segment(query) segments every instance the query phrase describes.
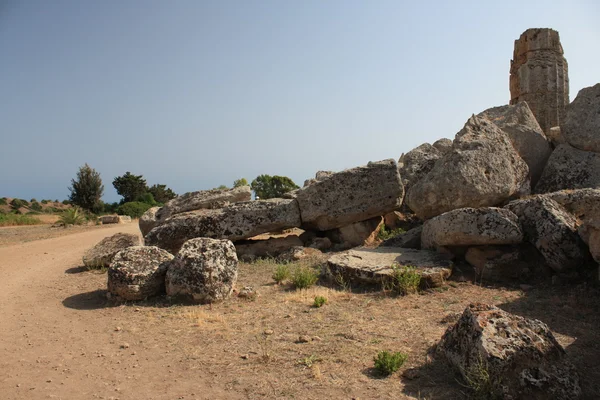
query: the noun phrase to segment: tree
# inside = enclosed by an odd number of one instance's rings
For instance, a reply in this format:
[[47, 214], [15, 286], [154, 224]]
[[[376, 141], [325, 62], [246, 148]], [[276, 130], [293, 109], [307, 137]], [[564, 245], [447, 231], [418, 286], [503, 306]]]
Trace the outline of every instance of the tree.
[[116, 190], [119, 195], [123, 197], [122, 203], [132, 202], [137, 200], [137, 199], [145, 194], [148, 190], [145, 180], [142, 175], [136, 176], [127, 171], [124, 175], [119, 177], [115, 177], [112, 183]]
[[255, 195], [261, 199], [265, 199], [281, 197], [285, 193], [299, 188], [290, 178], [283, 176], [272, 176], [263, 174], [254, 179], [251, 184], [251, 188], [255, 193]]
[[71, 203], [89, 211], [94, 212], [98, 211], [101, 204], [101, 198], [103, 194], [104, 186], [100, 177], [100, 174], [86, 163], [85, 165], [79, 168], [76, 178], [71, 180], [71, 185], [69, 188], [70, 193], [69, 200]]
[[165, 204], [164, 203], [178, 196], [169, 188], [166, 185], [156, 184], [149, 188], [148, 187], [148, 192], [152, 194], [156, 202]]
[[233, 188], [242, 187], [240, 186], [245, 186], [249, 185], [247, 180], [244, 178], [239, 178], [241, 179], [234, 180], [233, 187]]
[[222, 190], [229, 189], [226, 185], [221, 185], [216, 188], [218, 190]]

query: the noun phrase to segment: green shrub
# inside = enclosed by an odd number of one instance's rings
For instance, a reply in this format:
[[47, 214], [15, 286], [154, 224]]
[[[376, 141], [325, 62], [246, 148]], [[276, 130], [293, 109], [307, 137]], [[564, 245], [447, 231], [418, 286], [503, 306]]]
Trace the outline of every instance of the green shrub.
[[289, 266], [285, 264], [278, 264], [276, 267], [272, 277], [274, 281], [278, 284], [282, 283], [290, 278], [290, 273]]
[[405, 233], [405, 230], [401, 228], [397, 228], [392, 230], [388, 230], [385, 225], [383, 225], [377, 235], [378, 239], [383, 241], [402, 234]]
[[9, 204], [7, 202], [7, 198], [5, 197], [1, 198], [0, 199], [0, 205], [5, 205]]
[[68, 225], [82, 225], [85, 221], [85, 216], [81, 210], [81, 209], [77, 207], [73, 207], [68, 209], [63, 212], [57, 222], [65, 226]]
[[405, 295], [413, 293], [417, 293], [419, 288], [421, 279], [421, 275], [417, 271], [415, 267], [411, 266], [400, 266], [396, 264], [392, 266], [393, 271], [392, 276], [393, 281], [392, 282], [393, 288], [397, 293], [401, 295]]
[[44, 199], [40, 202], [43, 204], [47, 204], [51, 201]]
[[23, 200], [15, 198], [10, 203], [11, 209], [16, 211], [23, 207], [27, 205], [27, 202], [24, 202]]
[[[72, 203], [68, 200], [63, 200], [62, 203], [64, 205], [69, 205]], [[58, 202], [57, 200], [56, 202]]]
[[133, 218], [138, 218], [142, 216], [148, 209], [152, 207], [152, 205], [146, 203], [138, 202], [129, 202], [125, 203], [118, 207], [117, 214], [122, 215], [127, 215]]
[[391, 353], [387, 351], [380, 351], [374, 359], [375, 369], [382, 375], [387, 376], [397, 371], [404, 363], [407, 360], [408, 356], [400, 352]]
[[317, 308], [319, 308], [326, 304], [327, 302], [327, 298], [323, 296], [315, 296], [313, 306]]
[[37, 218], [27, 215], [20, 215], [12, 213], [6, 214], [0, 213], [0, 226], [7, 226], [28, 225], [41, 224], [42, 222]]
[[32, 201], [30, 205], [30, 209], [34, 211], [38, 211], [38, 212], [42, 211], [42, 206], [36, 201]]
[[294, 272], [292, 278], [292, 282], [296, 289], [305, 289], [310, 287], [316, 283], [319, 279], [319, 275], [317, 271], [313, 268], [308, 266], [299, 266]]

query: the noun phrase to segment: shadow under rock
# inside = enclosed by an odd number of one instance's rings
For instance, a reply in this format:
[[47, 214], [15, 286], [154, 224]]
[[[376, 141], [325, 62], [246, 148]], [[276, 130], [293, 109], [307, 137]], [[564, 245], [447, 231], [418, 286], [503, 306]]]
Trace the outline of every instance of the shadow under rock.
[[66, 274], [76, 274], [88, 271], [88, 268], [84, 266], [76, 266], [78, 267], [73, 267], [69, 268], [66, 270], [65, 271]]
[[62, 302], [65, 307], [80, 310], [93, 310], [117, 306], [107, 298], [107, 290], [94, 290], [94, 291], [82, 293], [67, 297]]

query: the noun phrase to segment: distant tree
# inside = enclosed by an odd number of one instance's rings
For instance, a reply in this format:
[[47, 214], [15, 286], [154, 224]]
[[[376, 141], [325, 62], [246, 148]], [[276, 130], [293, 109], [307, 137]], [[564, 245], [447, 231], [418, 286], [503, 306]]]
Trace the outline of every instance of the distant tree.
[[290, 178], [283, 176], [272, 176], [263, 174], [254, 179], [251, 184], [251, 188], [260, 199], [265, 199], [281, 197], [285, 193], [299, 188]]
[[118, 215], [127, 215], [133, 218], [138, 218], [142, 216], [148, 209], [152, 207], [150, 204], [142, 202], [128, 202], [119, 206], [116, 211]]
[[247, 180], [245, 178], [242, 178], [235, 180], [233, 184], [233, 188], [242, 187], [240, 186], [245, 186], [249, 185]]
[[12, 210], [16, 212], [18, 212], [20, 208], [21, 208], [27, 205], [27, 202], [17, 198], [14, 199], [13, 198], [9, 204]]
[[79, 168], [76, 178], [71, 180], [69, 203], [76, 205], [86, 210], [93, 212], [98, 212], [101, 206], [101, 198], [103, 194], [104, 187], [101, 180], [100, 175], [96, 170], [92, 168], [86, 163], [85, 165]]
[[216, 189], [221, 190], [230, 189], [225, 185], [221, 185], [216, 188]]
[[123, 176], [115, 177], [112, 183], [116, 190], [119, 195], [123, 197], [122, 203], [132, 202], [137, 200], [141, 196], [145, 194], [148, 190], [145, 180], [142, 175], [134, 175], [127, 171]]
[[163, 203], [163, 204], [177, 196], [175, 192], [174, 192], [169, 188], [166, 185], [156, 184], [149, 188], [148, 187], [148, 192], [152, 194], [155, 201], [159, 203]]

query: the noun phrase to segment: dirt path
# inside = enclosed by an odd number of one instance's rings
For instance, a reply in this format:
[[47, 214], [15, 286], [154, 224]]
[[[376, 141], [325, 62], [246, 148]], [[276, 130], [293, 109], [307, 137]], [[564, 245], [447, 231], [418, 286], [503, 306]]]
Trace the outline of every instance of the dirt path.
[[88, 290], [97, 288], [97, 279], [90, 285], [86, 280], [99, 277], [86, 273], [79, 275], [82, 253], [105, 237], [118, 232], [138, 233], [137, 224], [126, 224], [113, 227], [0, 248], [0, 398], [5, 399], [148, 399], [233, 398], [204, 384], [202, 376], [195, 375], [183, 382], [178, 379], [185, 373], [181, 367], [162, 362], [163, 352], [158, 343], [148, 343], [152, 346], [122, 346], [129, 340], [127, 332], [115, 331], [116, 326], [126, 324], [118, 308], [86, 309], [86, 302], [98, 295]]

